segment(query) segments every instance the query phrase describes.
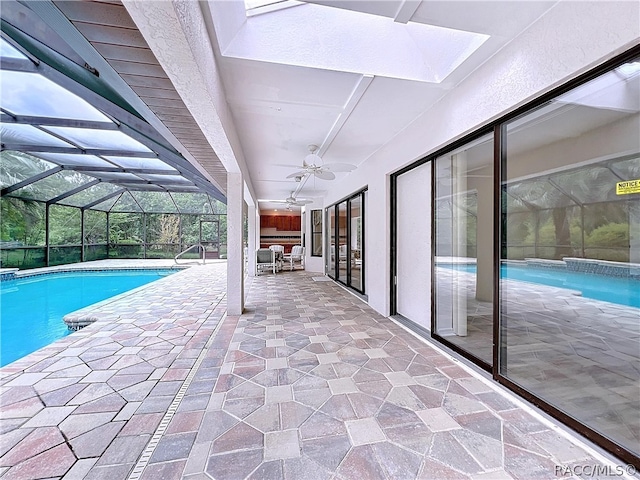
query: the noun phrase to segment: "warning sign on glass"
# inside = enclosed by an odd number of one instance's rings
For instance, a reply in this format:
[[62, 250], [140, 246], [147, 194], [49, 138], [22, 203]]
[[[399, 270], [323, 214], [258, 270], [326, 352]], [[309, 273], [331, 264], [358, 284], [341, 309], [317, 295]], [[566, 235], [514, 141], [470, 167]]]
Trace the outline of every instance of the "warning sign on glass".
[[616, 187], [616, 195], [624, 195], [631, 194], [640, 193], [640, 179], [635, 180], [631, 180], [627, 181], [617, 182]]

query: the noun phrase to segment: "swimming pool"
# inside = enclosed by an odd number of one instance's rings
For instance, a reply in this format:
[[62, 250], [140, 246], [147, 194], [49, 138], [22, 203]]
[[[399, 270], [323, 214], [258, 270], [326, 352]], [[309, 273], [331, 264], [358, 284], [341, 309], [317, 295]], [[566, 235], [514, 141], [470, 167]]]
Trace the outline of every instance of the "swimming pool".
[[176, 270], [127, 270], [79, 271], [28, 276], [0, 282], [0, 366], [3, 366], [39, 349], [70, 333], [62, 318], [67, 314], [84, 307], [159, 279], [177, 271]]
[[[517, 265], [501, 265], [501, 277], [509, 279], [580, 291], [583, 297], [627, 306], [640, 307], [640, 280], [632, 278], [606, 276], [593, 274]], [[470, 273], [476, 273], [476, 264], [438, 264], [439, 267], [453, 269]]]

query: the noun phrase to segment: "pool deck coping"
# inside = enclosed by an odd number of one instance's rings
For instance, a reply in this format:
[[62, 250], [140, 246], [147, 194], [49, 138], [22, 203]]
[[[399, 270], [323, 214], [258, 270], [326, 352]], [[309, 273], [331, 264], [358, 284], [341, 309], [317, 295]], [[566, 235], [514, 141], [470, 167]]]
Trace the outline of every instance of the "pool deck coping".
[[[0, 274], [8, 274], [13, 273], [16, 278], [51, 273], [78, 271], [122, 270], [131, 269], [166, 269], [173, 268], [178, 269], [189, 268], [197, 263], [176, 263], [171, 259], [119, 259], [117, 260], [100, 260], [38, 268], [21, 270], [16, 268], [6, 268], [0, 269]], [[214, 259], [207, 263], [221, 263], [227, 260]]]

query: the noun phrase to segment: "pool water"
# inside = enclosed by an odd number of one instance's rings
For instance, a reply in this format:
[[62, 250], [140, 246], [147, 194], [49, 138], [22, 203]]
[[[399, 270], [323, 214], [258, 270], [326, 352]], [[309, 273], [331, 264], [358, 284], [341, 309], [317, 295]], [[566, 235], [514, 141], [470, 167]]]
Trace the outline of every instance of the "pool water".
[[[580, 291], [583, 297], [627, 306], [640, 307], [640, 280], [626, 277], [613, 277], [569, 271], [543, 269], [527, 266], [501, 265], [501, 277], [509, 279], [534, 283]], [[438, 266], [472, 273], [476, 272], [476, 264], [439, 264]]]
[[71, 333], [62, 319], [67, 314], [84, 307], [156, 280], [175, 272], [175, 270], [118, 270], [112, 271], [55, 273], [15, 279], [0, 282], [0, 366], [4, 366]]

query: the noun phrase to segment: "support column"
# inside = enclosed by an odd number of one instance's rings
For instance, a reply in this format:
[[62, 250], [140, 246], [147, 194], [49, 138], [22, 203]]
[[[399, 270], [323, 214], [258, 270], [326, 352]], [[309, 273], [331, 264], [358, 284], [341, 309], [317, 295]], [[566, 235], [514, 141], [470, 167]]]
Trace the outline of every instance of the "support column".
[[247, 267], [247, 272], [249, 276], [255, 276], [256, 272], [256, 264], [255, 260], [256, 256], [255, 252], [258, 247], [256, 245], [257, 232], [257, 210], [256, 206], [248, 206], [248, 214], [247, 212], [248, 222]]
[[227, 175], [227, 307], [229, 315], [240, 315], [244, 307], [244, 274], [243, 245], [243, 178], [241, 173], [233, 173], [229, 172]]

